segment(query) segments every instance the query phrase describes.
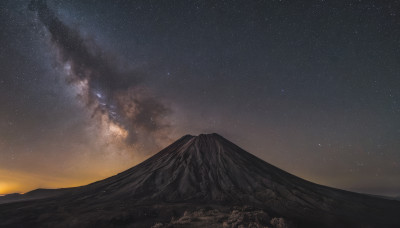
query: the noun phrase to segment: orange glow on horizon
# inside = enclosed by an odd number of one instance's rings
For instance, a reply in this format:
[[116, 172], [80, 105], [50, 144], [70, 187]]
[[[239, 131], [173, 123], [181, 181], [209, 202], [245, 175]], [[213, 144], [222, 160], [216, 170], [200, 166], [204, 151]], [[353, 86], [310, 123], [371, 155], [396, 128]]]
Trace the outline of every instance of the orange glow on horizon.
[[98, 171], [96, 176], [94, 173], [83, 175], [81, 177], [71, 176], [56, 177], [42, 174], [35, 174], [23, 172], [12, 172], [8, 171], [0, 170], [0, 196], [14, 193], [18, 193], [22, 194], [39, 188], [55, 189], [60, 188], [76, 187], [86, 185], [96, 181], [101, 180], [116, 174], [120, 171], [111, 170], [105, 171], [102, 173]]
[[21, 186], [15, 183], [9, 182], [5, 182], [1, 181], [0, 184], [0, 195], [11, 194], [9, 193], [14, 193], [19, 189], [20, 189]]
[[[80, 180], [66, 179], [52, 180], [54, 181], [48, 180], [44, 180], [47, 178], [42, 178], [38, 181], [35, 177], [29, 176], [29, 174], [26, 174], [26, 177], [17, 177], [13, 180], [0, 181], [0, 195], [5, 195], [14, 193], [18, 193], [23, 194], [30, 191], [40, 188], [50, 188], [48, 189], [56, 188], [60, 188], [75, 187], [85, 185], [98, 180], [99, 179], [93, 178], [89, 178], [85, 180], [81, 179]], [[34, 183], [37, 181], [39, 183]]]

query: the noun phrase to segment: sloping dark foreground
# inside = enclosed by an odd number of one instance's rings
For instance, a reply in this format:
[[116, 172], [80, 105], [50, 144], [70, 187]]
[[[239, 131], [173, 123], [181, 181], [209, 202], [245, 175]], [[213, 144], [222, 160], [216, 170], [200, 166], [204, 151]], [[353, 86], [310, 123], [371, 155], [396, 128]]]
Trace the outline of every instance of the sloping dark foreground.
[[0, 205], [0, 227], [176, 227], [237, 227], [241, 225], [248, 227], [400, 227], [400, 202], [331, 188], [315, 184], [301, 179], [275, 167], [245, 151], [217, 134], [194, 136], [186, 135], [149, 159], [134, 167], [113, 177], [81, 187], [57, 190], [41, 190], [23, 196], [7, 196]]

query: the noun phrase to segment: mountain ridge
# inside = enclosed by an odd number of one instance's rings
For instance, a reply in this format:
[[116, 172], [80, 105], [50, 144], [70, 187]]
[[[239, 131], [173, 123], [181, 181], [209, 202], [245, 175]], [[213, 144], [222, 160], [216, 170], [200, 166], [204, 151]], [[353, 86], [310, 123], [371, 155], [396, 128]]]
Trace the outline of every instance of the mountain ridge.
[[[400, 221], [395, 212], [400, 210], [400, 203], [366, 195], [323, 186], [301, 179], [266, 162], [249, 153], [218, 134], [201, 134], [197, 136], [185, 135], [153, 156], [139, 164], [114, 176], [80, 187], [67, 189], [48, 198], [34, 199], [30, 201], [33, 206], [26, 206], [24, 202], [10, 203], [9, 206], [18, 208], [18, 204], [23, 205], [27, 212], [31, 212], [38, 204], [40, 208], [47, 207], [54, 207], [64, 211], [65, 209], [80, 212], [82, 214], [72, 214], [77, 218], [84, 219], [83, 215], [88, 214], [88, 208], [100, 210], [99, 214], [111, 216], [124, 214], [128, 222], [139, 226], [138, 222], [130, 221], [129, 218], [141, 219], [140, 215], [145, 211], [151, 211], [145, 214], [155, 214], [159, 217], [168, 220], [192, 208], [216, 208], [227, 211], [231, 208], [238, 207], [250, 207], [255, 209], [251, 213], [261, 212], [276, 217], [282, 217], [294, 222], [299, 227], [398, 227]], [[126, 216], [122, 211], [121, 207], [132, 213]], [[0, 204], [0, 212], [7, 207]]]

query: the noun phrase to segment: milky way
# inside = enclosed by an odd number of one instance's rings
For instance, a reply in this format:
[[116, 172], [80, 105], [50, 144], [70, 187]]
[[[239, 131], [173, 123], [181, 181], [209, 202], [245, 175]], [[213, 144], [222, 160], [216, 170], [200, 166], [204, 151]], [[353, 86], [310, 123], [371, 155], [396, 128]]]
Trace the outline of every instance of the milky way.
[[[133, 144], [137, 142], [137, 138], [139, 134], [143, 134], [147, 137], [158, 137], [158, 132], [168, 126], [163, 119], [170, 111], [167, 107], [155, 98], [148, 94], [140, 86], [140, 82], [144, 77], [137, 72], [121, 72], [117, 70], [109, 56], [105, 53], [91, 40], [83, 38], [76, 29], [71, 28], [61, 21], [48, 7], [45, 1], [38, 0], [30, 2], [29, 9], [36, 11], [40, 20], [48, 30], [51, 36], [51, 40], [59, 55], [59, 61], [66, 66], [69, 76], [69, 82], [76, 84], [83, 84], [84, 90], [84, 99], [88, 107], [92, 109], [95, 114], [106, 115], [110, 121], [127, 131], [125, 138], [127, 144]], [[156, 141], [148, 140], [154, 143]]]

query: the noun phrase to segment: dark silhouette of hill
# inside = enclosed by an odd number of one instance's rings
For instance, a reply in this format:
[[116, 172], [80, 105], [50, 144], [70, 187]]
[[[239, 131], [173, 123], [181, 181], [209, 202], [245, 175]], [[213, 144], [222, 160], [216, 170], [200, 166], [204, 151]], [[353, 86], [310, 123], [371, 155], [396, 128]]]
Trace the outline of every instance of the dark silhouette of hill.
[[254, 156], [217, 134], [203, 134], [198, 136], [186, 135], [147, 160], [132, 168], [109, 178], [81, 187], [56, 190], [37, 190], [26, 194], [25, 199], [14, 196], [0, 204], [0, 226], [19, 227], [174, 227], [237, 227], [241, 225], [255, 227], [400, 227], [400, 202], [327, 187], [309, 182], [286, 172]]

